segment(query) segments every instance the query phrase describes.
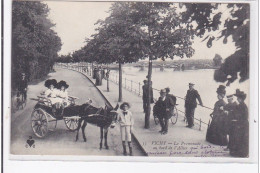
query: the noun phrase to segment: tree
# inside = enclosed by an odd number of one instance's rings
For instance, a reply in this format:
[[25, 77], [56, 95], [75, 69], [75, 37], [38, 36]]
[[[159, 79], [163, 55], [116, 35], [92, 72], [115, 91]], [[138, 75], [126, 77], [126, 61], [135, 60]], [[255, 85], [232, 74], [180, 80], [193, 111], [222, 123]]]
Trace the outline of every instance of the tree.
[[[183, 18], [183, 22], [192, 27], [195, 21], [197, 25], [194, 34], [201, 37], [205, 36], [204, 41], [207, 41], [207, 45], [209, 48], [212, 46], [213, 42], [222, 38], [225, 45], [228, 41], [228, 37], [231, 37], [235, 44], [237, 48], [236, 52], [225, 59], [224, 63], [222, 64], [220, 68], [215, 71], [214, 78], [217, 82], [227, 82], [227, 86], [231, 83], [237, 79], [237, 72], [240, 76], [239, 82], [243, 82], [249, 78], [249, 29], [250, 24], [249, 17], [250, 13], [250, 8], [249, 4], [245, 3], [241, 4], [237, 3], [230, 3], [226, 5], [227, 10], [229, 10], [230, 14], [224, 21], [224, 27], [221, 27], [221, 17], [223, 17], [223, 13], [219, 12], [218, 13], [214, 13], [219, 7], [224, 5], [222, 4], [211, 3], [213, 4], [206, 3], [204, 4], [198, 3], [187, 3], [179, 5], [181, 6], [185, 6], [186, 10], [182, 14]], [[216, 31], [216, 30], [220, 31], [221, 35], [216, 38], [210, 35], [210, 31]]]
[[57, 57], [57, 53], [61, 48], [61, 41], [57, 34], [51, 29], [54, 25], [48, 18], [48, 14], [49, 10], [46, 4], [39, 2], [24, 2], [14, 1], [12, 11], [12, 88], [15, 89], [17, 85], [16, 83], [19, 75], [23, 72], [25, 72], [29, 80], [37, 79], [46, 76], [50, 71]]
[[[152, 65], [152, 60], [160, 58], [164, 60], [167, 58], [182, 57], [190, 57], [194, 54], [194, 49], [190, 46], [192, 45], [191, 38], [193, 31], [191, 27], [186, 27], [182, 25], [181, 20], [181, 16], [177, 12], [176, 8], [173, 3], [151, 2], [134, 2], [129, 4], [129, 8], [131, 9], [131, 13], [129, 15], [134, 23], [133, 24], [140, 27], [145, 29], [145, 32], [147, 40], [143, 48], [144, 54], [149, 58], [148, 79], [148, 91], [151, 87]], [[145, 114], [145, 128], [149, 128], [149, 123], [151, 107], [150, 106], [151, 96], [149, 91], [148, 94], [148, 106], [147, 110]]]
[[100, 63], [111, 63], [115, 62], [119, 64], [119, 96], [118, 101], [121, 102], [122, 100], [122, 64], [127, 63], [135, 62], [145, 57], [142, 49], [146, 43], [146, 36], [144, 31], [138, 26], [134, 26], [131, 20], [128, 15], [131, 9], [127, 6], [131, 3], [114, 3], [110, 10], [111, 15], [103, 21], [96, 22], [101, 26], [97, 29], [98, 33], [93, 35], [93, 39], [89, 40], [86, 46], [87, 57], [91, 60], [95, 60], [95, 62]]
[[[99, 63], [108, 63], [117, 62], [119, 65], [119, 101], [122, 101], [122, 63], [133, 62], [137, 61], [140, 59], [149, 58], [149, 66], [148, 75], [149, 91], [151, 87], [152, 61], [159, 58], [163, 59], [168, 58], [172, 59], [176, 56], [183, 58], [184, 57], [191, 57], [195, 51], [192, 48], [191, 36], [193, 32], [191, 28], [186, 28], [181, 25], [180, 15], [176, 12], [176, 8], [173, 3], [123, 2], [115, 2], [110, 10], [111, 14], [105, 21], [101, 21], [97, 22], [102, 26], [98, 30], [97, 34], [93, 35], [93, 39], [88, 42], [86, 47], [89, 56], [93, 57], [89, 59], [94, 59]], [[148, 108], [145, 115], [145, 128], [149, 128], [150, 110], [151, 110], [150, 105], [148, 102]], [[150, 93], [148, 92], [149, 101], [150, 103]]]

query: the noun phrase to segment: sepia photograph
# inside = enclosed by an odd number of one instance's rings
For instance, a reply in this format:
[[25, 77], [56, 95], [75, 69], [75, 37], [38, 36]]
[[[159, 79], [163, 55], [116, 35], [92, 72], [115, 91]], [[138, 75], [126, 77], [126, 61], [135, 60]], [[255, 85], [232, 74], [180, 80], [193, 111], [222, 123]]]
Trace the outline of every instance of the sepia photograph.
[[98, 2], [46, 1], [29, 1], [13, 0], [11, 10], [11, 53], [10, 153], [12, 157], [19, 156], [105, 156], [171, 158], [237, 158], [250, 159], [254, 150], [252, 141], [257, 141], [257, 132], [253, 132], [253, 125], [258, 125], [252, 112], [250, 98], [257, 97], [250, 89], [250, 65], [253, 61], [251, 55], [250, 39], [251, 7], [250, 3], [198, 2], [136, 2], [130, 1]]

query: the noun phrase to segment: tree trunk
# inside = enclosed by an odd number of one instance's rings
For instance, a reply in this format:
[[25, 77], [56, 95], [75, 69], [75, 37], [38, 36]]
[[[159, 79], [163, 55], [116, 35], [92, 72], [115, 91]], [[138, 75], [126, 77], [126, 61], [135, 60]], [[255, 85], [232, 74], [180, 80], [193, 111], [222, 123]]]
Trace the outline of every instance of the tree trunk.
[[121, 102], [122, 100], [122, 66], [120, 60], [119, 63], [119, 96], [118, 101]]
[[145, 127], [146, 129], [150, 128], [150, 122], [149, 124], [150, 119], [151, 105], [150, 107], [151, 101], [151, 94], [150, 92], [151, 88], [151, 84], [152, 68], [152, 60], [149, 56], [149, 60], [148, 73], [148, 101], [147, 110], [145, 112]]

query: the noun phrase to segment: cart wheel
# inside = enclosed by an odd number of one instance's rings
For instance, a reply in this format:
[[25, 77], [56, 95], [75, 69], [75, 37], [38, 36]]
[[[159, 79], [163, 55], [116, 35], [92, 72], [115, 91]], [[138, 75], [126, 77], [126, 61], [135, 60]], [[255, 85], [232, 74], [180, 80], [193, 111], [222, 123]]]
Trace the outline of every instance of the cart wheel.
[[31, 126], [32, 124], [32, 129], [34, 133], [37, 137], [41, 138], [45, 137], [48, 131], [48, 119], [45, 113], [45, 112], [40, 109], [35, 109], [32, 114], [31, 119], [32, 123]]
[[173, 125], [176, 124], [178, 117], [178, 111], [176, 107], [174, 107], [173, 114], [171, 118], [171, 121]]
[[64, 121], [66, 126], [70, 131], [74, 131], [77, 130], [77, 129], [79, 125], [79, 120], [78, 119], [64, 118]]
[[154, 116], [154, 120], [156, 126], [157, 125], [159, 124], [159, 120], [158, 117]]

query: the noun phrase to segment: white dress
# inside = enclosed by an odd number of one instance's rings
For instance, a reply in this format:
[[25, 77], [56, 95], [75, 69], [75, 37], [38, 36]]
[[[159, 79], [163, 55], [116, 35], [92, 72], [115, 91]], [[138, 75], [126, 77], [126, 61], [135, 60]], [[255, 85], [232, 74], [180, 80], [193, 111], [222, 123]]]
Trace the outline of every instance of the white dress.
[[62, 103], [62, 99], [58, 97], [57, 97], [59, 93], [59, 90], [55, 89], [52, 90], [48, 89], [45, 91], [45, 97], [51, 101], [51, 104], [60, 103]]
[[61, 102], [64, 103], [65, 103], [65, 107], [69, 105], [70, 103], [68, 99], [68, 93], [66, 89], [65, 91], [59, 90], [58, 96], [60, 97], [61, 100], [62, 98]]

